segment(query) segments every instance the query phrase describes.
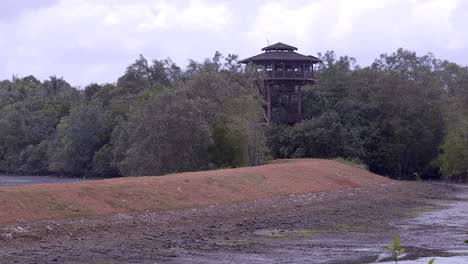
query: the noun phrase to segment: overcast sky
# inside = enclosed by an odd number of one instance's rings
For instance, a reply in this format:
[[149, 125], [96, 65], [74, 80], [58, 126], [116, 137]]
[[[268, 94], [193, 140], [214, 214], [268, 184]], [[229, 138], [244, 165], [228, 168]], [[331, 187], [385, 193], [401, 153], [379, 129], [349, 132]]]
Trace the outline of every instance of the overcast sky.
[[234, 53], [243, 58], [259, 54], [261, 48], [267, 45], [267, 38], [271, 44], [281, 42], [298, 47], [298, 52], [306, 55], [333, 50], [339, 55], [348, 55], [356, 58], [361, 66], [367, 66], [382, 53], [391, 53], [400, 47], [415, 51], [421, 55], [431, 51], [439, 58], [451, 60], [465, 66], [468, 62], [468, 1], [456, 0], [279, 0], [238, 0], [224, 1], [202, 0], [33, 0], [0, 0], [0, 79], [10, 79], [13, 74], [23, 77], [31, 74], [42, 80], [54, 75], [62, 77], [72, 85], [82, 87], [92, 82], [115, 82], [129, 64], [141, 54], [148, 59], [164, 59], [169, 57], [184, 69], [189, 59], [202, 60], [213, 55], [217, 50], [225, 54]]

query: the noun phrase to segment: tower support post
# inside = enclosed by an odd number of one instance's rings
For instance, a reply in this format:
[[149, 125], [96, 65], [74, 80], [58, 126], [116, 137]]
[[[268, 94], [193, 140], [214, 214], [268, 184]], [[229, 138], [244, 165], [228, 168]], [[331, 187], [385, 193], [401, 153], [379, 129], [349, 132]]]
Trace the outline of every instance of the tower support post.
[[271, 95], [271, 86], [269, 83], [267, 86], [267, 123], [270, 123], [271, 117], [272, 108]]
[[301, 87], [299, 84], [298, 89], [298, 122], [301, 122], [302, 120], [302, 96]]

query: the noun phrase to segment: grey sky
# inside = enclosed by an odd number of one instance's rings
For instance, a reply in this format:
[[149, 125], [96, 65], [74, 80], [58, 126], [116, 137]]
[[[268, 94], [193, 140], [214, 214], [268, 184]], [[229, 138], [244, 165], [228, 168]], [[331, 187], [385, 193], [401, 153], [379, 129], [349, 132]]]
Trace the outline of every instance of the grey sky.
[[170, 57], [180, 66], [185, 67], [189, 59], [201, 60], [212, 56], [217, 49], [225, 54], [234, 53], [243, 58], [257, 54], [266, 44], [267, 37], [272, 44], [279, 41], [298, 47], [300, 53], [315, 55], [332, 49], [339, 55], [355, 56], [361, 66], [367, 66], [383, 52], [391, 53], [401, 46], [422, 54], [433, 52], [438, 58], [447, 59], [463, 65], [468, 65], [468, 35], [465, 28], [468, 23], [468, 1], [456, 0], [280, 0], [275, 1], [251, 0], [224, 1], [204, 0], [35, 0], [0, 0], [0, 79], [9, 79], [14, 74], [21, 76], [33, 75], [42, 80], [52, 75], [62, 77], [73, 85], [84, 86], [92, 82], [115, 82], [129, 64], [141, 54], [148, 59], [162, 59]]

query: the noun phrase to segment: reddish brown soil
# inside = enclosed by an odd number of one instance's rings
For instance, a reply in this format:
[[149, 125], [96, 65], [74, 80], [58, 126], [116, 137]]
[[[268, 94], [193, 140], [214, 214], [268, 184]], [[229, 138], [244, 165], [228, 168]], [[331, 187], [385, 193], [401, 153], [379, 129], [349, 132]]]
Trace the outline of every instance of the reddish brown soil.
[[125, 213], [143, 213], [183, 209], [244, 202], [287, 195], [320, 192], [370, 186], [392, 182], [388, 179], [354, 167], [330, 160], [310, 159], [277, 161], [272, 164], [254, 167], [183, 173], [157, 177], [139, 177], [123, 178], [76, 183], [56, 184], [45, 184], [9, 187], [0, 187], [0, 224], [21, 223], [48, 220], [87, 217], [88, 218]]

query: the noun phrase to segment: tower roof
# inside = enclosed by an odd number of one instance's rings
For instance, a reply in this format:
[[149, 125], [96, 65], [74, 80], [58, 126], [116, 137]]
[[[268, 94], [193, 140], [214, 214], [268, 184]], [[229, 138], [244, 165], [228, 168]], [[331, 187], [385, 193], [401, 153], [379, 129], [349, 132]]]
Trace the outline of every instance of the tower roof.
[[246, 63], [253, 62], [255, 65], [255, 62], [270, 61], [292, 61], [301, 62], [320, 63], [321, 60], [311, 55], [307, 56], [294, 51], [298, 48], [279, 42], [278, 43], [262, 48], [263, 53], [257, 55], [243, 60], [239, 61], [239, 63]]
[[298, 50], [298, 48], [292, 46], [279, 42], [278, 43], [262, 48], [262, 51], [279, 50], [289, 50], [291, 51]]

